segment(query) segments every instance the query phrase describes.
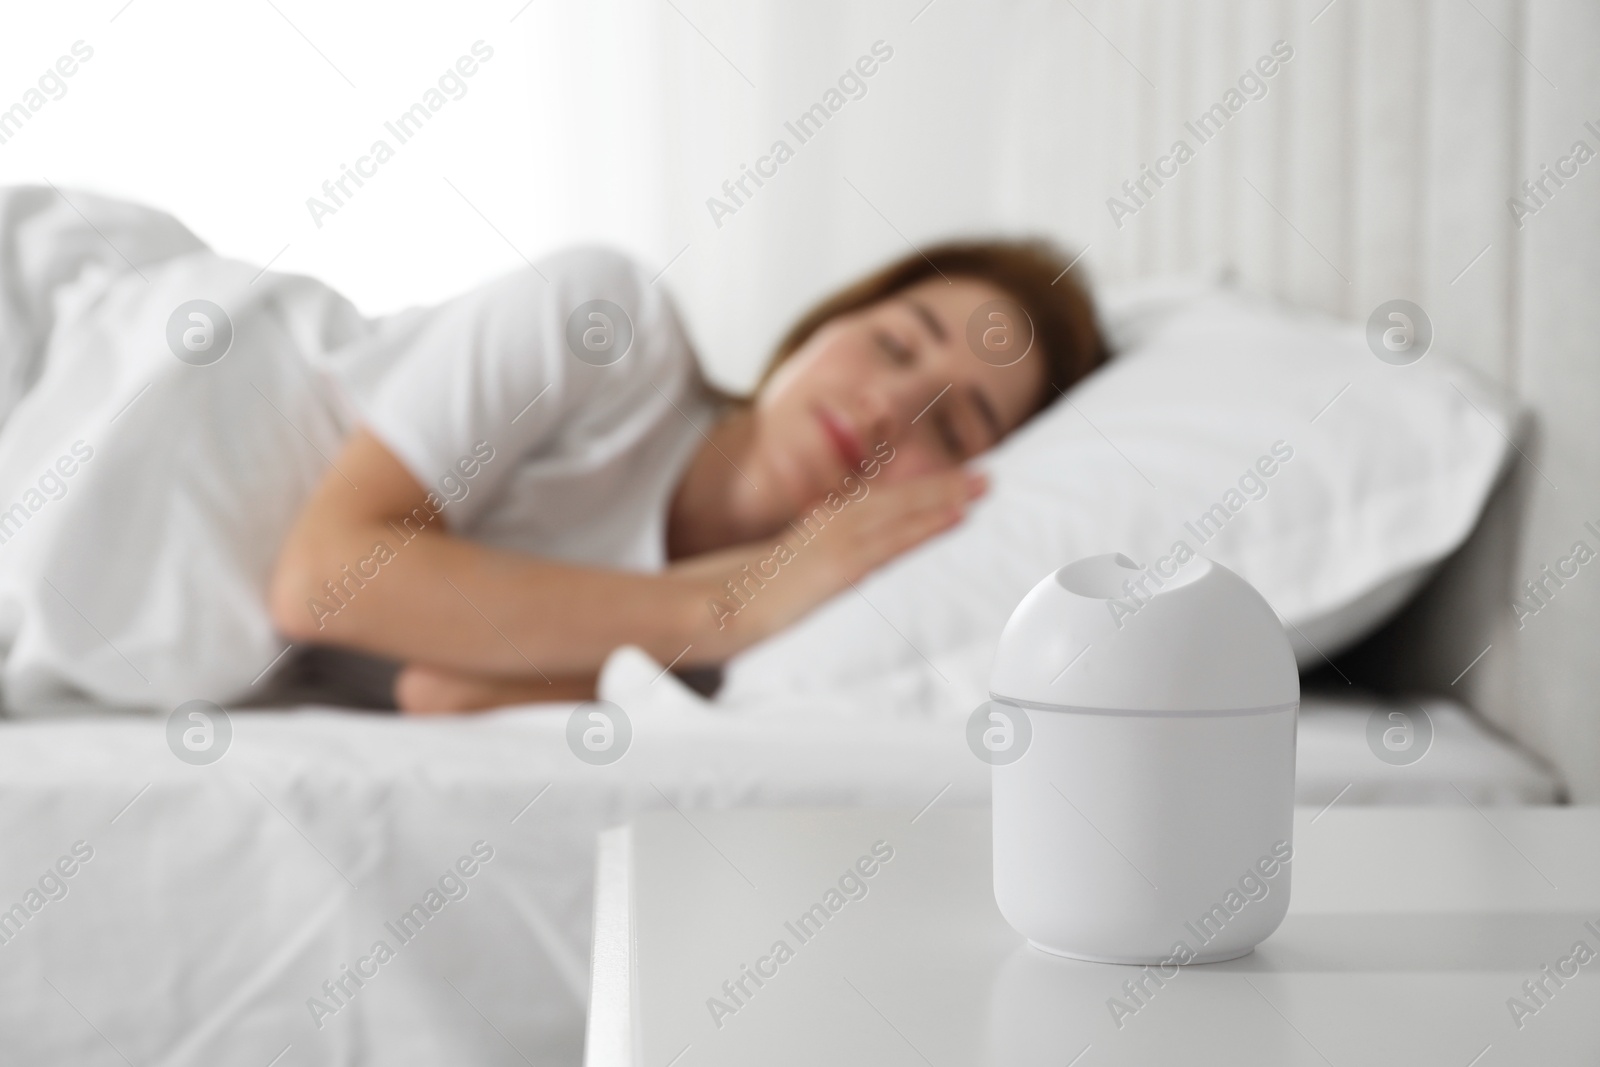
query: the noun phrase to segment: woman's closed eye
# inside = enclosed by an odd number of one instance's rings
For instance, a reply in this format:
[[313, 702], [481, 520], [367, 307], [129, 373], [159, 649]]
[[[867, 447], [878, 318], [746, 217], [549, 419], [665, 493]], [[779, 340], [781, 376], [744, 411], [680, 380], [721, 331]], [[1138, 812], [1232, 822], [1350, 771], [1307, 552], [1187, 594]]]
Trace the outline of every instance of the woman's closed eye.
[[880, 348], [896, 366], [910, 366], [914, 361], [914, 351], [886, 330], [880, 330], [875, 333], [875, 338]]

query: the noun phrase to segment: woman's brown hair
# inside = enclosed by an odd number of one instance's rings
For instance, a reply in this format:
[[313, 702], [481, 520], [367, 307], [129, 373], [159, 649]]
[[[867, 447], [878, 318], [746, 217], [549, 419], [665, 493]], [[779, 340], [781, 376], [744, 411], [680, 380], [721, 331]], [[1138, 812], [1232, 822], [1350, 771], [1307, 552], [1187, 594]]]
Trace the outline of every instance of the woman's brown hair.
[[779, 342], [762, 382], [829, 320], [885, 300], [928, 278], [961, 276], [983, 280], [998, 287], [1025, 309], [1034, 327], [1034, 347], [1040, 350], [1046, 362], [1046, 383], [1034, 411], [1041, 409], [1104, 362], [1108, 356], [1089, 294], [1068, 272], [1072, 263], [1053, 244], [1041, 239], [1015, 240], [998, 239], [948, 242], [906, 255], [824, 299], [799, 319]]

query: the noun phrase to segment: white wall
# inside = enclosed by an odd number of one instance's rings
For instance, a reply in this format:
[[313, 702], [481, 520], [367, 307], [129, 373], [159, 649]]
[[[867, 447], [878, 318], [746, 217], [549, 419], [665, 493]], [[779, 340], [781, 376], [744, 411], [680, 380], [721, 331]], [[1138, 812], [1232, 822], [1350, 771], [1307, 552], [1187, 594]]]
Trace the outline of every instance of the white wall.
[[[10, 11], [0, 39], [0, 106], [8, 106], [77, 39], [95, 53], [69, 81], [67, 95], [48, 104], [0, 149], [0, 183], [49, 181], [137, 199], [171, 210], [216, 247], [232, 256], [326, 278], [371, 314], [437, 300], [512, 267], [561, 243], [597, 238], [623, 242], [645, 255], [654, 249], [653, 204], [608, 193], [605, 165], [577, 167], [555, 146], [572, 143], [572, 95], [547, 53], [571, 43], [543, 32], [537, 21], [551, 5], [541, 0], [512, 23], [518, 4], [320, 4], [297, 0], [221, 4], [174, 0], [110, 0], [79, 5], [31, 5]], [[495, 52], [451, 102], [335, 215], [315, 226], [304, 201], [384, 135], [383, 124], [413, 103], [480, 38]], [[603, 78], [605, 50], [596, 50], [590, 73]]]

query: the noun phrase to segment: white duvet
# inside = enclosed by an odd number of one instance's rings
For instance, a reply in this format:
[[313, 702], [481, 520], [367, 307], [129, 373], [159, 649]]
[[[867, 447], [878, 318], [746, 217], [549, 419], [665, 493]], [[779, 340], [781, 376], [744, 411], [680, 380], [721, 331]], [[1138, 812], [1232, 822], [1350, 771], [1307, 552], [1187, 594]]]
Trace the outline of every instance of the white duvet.
[[[170, 707], [195, 697], [224, 702], [241, 699], [283, 648], [264, 612], [264, 594], [274, 555], [301, 501], [321, 475], [347, 427], [324, 355], [368, 328], [352, 306], [323, 285], [217, 257], [168, 215], [75, 192], [19, 188], [0, 191], [0, 357], [5, 373], [0, 404], [0, 688], [12, 711], [37, 712], [74, 688], [104, 702]], [[231, 350], [215, 365], [195, 366], [177, 359], [167, 342], [168, 321], [180, 305], [200, 298], [227, 308], [234, 329]]]

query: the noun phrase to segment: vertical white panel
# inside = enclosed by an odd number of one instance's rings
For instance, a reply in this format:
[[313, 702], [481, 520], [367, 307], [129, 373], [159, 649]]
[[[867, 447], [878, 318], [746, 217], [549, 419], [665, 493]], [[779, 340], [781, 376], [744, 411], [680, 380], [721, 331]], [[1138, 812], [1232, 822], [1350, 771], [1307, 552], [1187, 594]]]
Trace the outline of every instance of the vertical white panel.
[[1060, 62], [1070, 68], [1070, 77], [1063, 87], [1064, 93], [1052, 111], [1052, 122], [1062, 123], [1053, 143], [1058, 153], [1059, 169], [1050, 173], [1071, 177], [1068, 207], [1061, 234], [1079, 250], [1089, 248], [1084, 261], [1099, 280], [1115, 271], [1112, 232], [1105, 203], [1114, 187], [1115, 168], [1101, 136], [1103, 122], [1113, 121], [1110, 105], [1091, 106], [1090, 101], [1101, 101], [1105, 95], [1095, 58], [1100, 42], [1085, 34], [1078, 13], [1062, 6], [1053, 6], [1056, 45], [1062, 50]]
[[[1326, 0], [1310, 0], [1294, 5], [1283, 39], [1294, 49], [1294, 57], [1277, 77], [1287, 122], [1283, 137], [1288, 203], [1308, 234], [1314, 234], [1320, 251], [1348, 277], [1353, 273], [1350, 167], [1353, 157], [1350, 130], [1353, 114], [1350, 40], [1356, 20], [1352, 8], [1341, 3], [1325, 9]], [[1353, 288], [1311, 250], [1301, 247], [1285, 280], [1286, 295], [1296, 303], [1343, 315], [1353, 301]]]
[[1189, 40], [1194, 52], [1183, 109], [1175, 118], [1174, 134], [1197, 152], [1195, 159], [1184, 166], [1180, 179], [1188, 213], [1196, 220], [1197, 242], [1185, 265], [1218, 278], [1225, 271], [1237, 270], [1240, 251], [1240, 178], [1225, 140], [1214, 139], [1202, 145], [1197, 135], [1184, 123], [1191, 123], [1215, 101], [1234, 74], [1232, 59], [1235, 38], [1248, 31], [1238, 16], [1237, 5], [1227, 0], [1206, 0], [1202, 7], [1206, 19]]
[[[678, 0], [659, 9], [656, 46], [666, 73], [658, 91], [633, 101], [640, 111], [658, 116], [667, 134], [672, 176], [662, 190], [667, 239], [651, 266], [666, 271], [660, 282], [690, 305], [689, 326], [712, 378], [738, 388], [755, 373], [764, 356], [764, 345], [749, 340], [761, 335], [758, 280], [748, 268], [755, 251], [774, 238], [769, 215], [782, 192], [752, 197], [724, 192], [721, 183], [739, 178], [741, 165], [755, 160], [778, 107], [787, 105], [785, 81], [769, 72], [764, 43], [765, 23], [697, 0]], [[610, 168], [628, 170], [629, 141], [611, 135]], [[717, 226], [706, 202], [714, 197], [737, 208]], [[706, 313], [702, 293], [722, 296], [715, 314]], [[596, 139], [608, 139], [608, 131], [600, 130]]]
[[[1194, 46], [1184, 32], [1190, 13], [1158, 0], [1146, 0], [1140, 27], [1141, 52], [1149, 61], [1140, 63], [1157, 87], [1146, 94], [1147, 105], [1141, 131], [1140, 168], [1153, 166], [1164, 152], [1184, 100], [1188, 58]], [[1139, 229], [1144, 242], [1142, 262], [1151, 270], [1168, 273], [1185, 266], [1185, 249], [1192, 246], [1193, 213], [1185, 202], [1175, 196], [1177, 181], [1156, 183], [1158, 175], [1140, 170], [1152, 197], [1148, 223]]]
[[[1105, 10], [1112, 16], [1106, 32], [1137, 73], [1130, 81], [1127, 99], [1130, 117], [1125, 143], [1125, 174], [1136, 180], [1142, 165], [1146, 162], [1159, 114], [1162, 72], [1156, 59], [1161, 41], [1152, 21], [1145, 14], [1161, 0], [1123, 0]], [[1152, 200], [1149, 207], [1141, 211], [1138, 224], [1128, 231], [1134, 246], [1133, 253], [1137, 271], [1144, 273], [1160, 262], [1159, 253], [1163, 239], [1163, 227], [1158, 218], [1158, 204]]]
[[[1266, 100], [1250, 103], [1217, 138], [1217, 152], [1231, 156], [1230, 182], [1225, 194], [1237, 198], [1242, 281], [1250, 288], [1267, 293], [1280, 293], [1290, 242], [1295, 240], [1291, 221], [1286, 221], [1287, 192], [1280, 163], [1285, 137], [1284, 124], [1293, 119], [1277, 110], [1285, 99], [1269, 95]], [[1209, 103], [1215, 103], [1242, 73], [1246, 54], [1251, 62], [1270, 47], [1277, 34], [1269, 4], [1259, 1], [1238, 6], [1243, 13], [1226, 53], [1226, 65], [1211, 92]]]
[[[1004, 179], [1017, 184], [1022, 210], [1011, 221], [1019, 230], [1045, 230], [1074, 255], [1089, 247], [1078, 269], [1099, 280], [1104, 277], [1113, 242], [1105, 200], [1114, 187], [1115, 171], [1107, 159], [1100, 123], [1117, 118], [1101, 114], [1105, 109], [1089, 105], [1104, 96], [1104, 85], [1097, 82], [1092, 53], [1104, 47], [1099, 38], [1085, 32], [1085, 23], [1072, 8], [1042, 1], [1030, 5], [1028, 24], [1019, 30], [1014, 71], [1018, 91], [1007, 104], [1007, 119], [1015, 129], [1014, 140], [1022, 146], [1022, 170]], [[1004, 158], [1018, 158], [1015, 145], [1005, 145]]]
[[[1546, 566], [1557, 570], [1579, 540], [1600, 550], [1600, 538], [1585, 523], [1600, 529], [1600, 364], [1596, 354], [1600, 315], [1600, 159], [1587, 164], [1552, 194], [1516, 235], [1521, 271], [1517, 374], [1518, 388], [1539, 414], [1540, 436], [1530, 456], [1541, 472], [1531, 475], [1516, 580], [1535, 579]], [[1562, 768], [1579, 802], [1600, 802], [1600, 659], [1595, 652], [1600, 623], [1600, 563], [1590, 563], [1554, 591], [1546, 606], [1517, 630], [1507, 610], [1504, 642], [1515, 663], [1514, 683], [1498, 709]], [[1600, 7], [1576, 3], [1530, 5], [1516, 30], [1506, 30], [1527, 58], [1518, 58], [1524, 88], [1522, 169], [1528, 177], [1559, 160], [1578, 139], [1600, 152], [1600, 135], [1583, 125], [1585, 118], [1600, 126], [1594, 102], [1600, 101]]]
[[[1143, 145], [1142, 124], [1147, 95], [1154, 92], [1126, 47], [1137, 24], [1127, 6], [1105, 0], [1074, 5], [1083, 13], [1078, 34], [1090, 50], [1099, 88], [1086, 104], [1096, 110], [1103, 154], [1106, 195], [1127, 198], [1118, 185], [1136, 174]], [[1142, 271], [1149, 219], [1143, 210], [1119, 228], [1111, 226], [1109, 215], [1099, 232], [1105, 235], [1105, 247], [1114, 277], [1134, 277]]]
[[[1175, 8], [1169, 4], [1151, 5], [1151, 22], [1167, 24], [1162, 36], [1163, 51], [1158, 75], [1160, 88], [1160, 116], [1149, 137], [1146, 161], [1153, 167], [1167, 154], [1175, 138], [1182, 132], [1181, 124], [1192, 90], [1197, 36], [1204, 31], [1205, 12], [1200, 5], [1185, 5]], [[1182, 270], [1200, 257], [1202, 216], [1191, 180], [1181, 167], [1175, 177], [1163, 178], [1157, 194], [1163, 202], [1167, 224], [1163, 226], [1162, 261], [1166, 271]]]
[[1422, 286], [1417, 298], [1432, 318], [1439, 350], [1469, 362], [1497, 381], [1509, 381], [1516, 230], [1504, 203], [1516, 181], [1519, 57], [1489, 26], [1484, 16], [1499, 18], [1506, 12], [1506, 25], [1515, 26], [1514, 3], [1479, 3], [1480, 11], [1450, 0], [1435, 0], [1429, 5], [1432, 48], [1428, 90], [1430, 138], [1421, 238]]
[[999, 129], [990, 177], [1000, 220], [1008, 231], [1031, 226], [1055, 233], [1068, 192], [1069, 175], [1061, 174], [1060, 205], [1054, 206], [1038, 194], [1045, 183], [1034, 180], [1034, 168], [1045, 164], [1051, 135], [1059, 132], [1066, 95], [1063, 87], [1071, 73], [1061, 62], [1061, 54], [1050, 46], [1054, 28], [1048, 11], [1035, 0], [1022, 6], [1007, 29], [1006, 52], [1015, 59], [996, 72], [996, 81], [1002, 84], [994, 120]]
[[[1290, 265], [1309, 251], [1301, 234], [1314, 234], [1318, 246], [1326, 242], [1312, 207], [1295, 199], [1288, 161], [1294, 133], [1316, 119], [1295, 108], [1293, 95], [1271, 91], [1275, 81], [1293, 76], [1295, 58], [1286, 64], [1281, 61], [1264, 98], [1246, 103], [1246, 121], [1241, 123], [1243, 148], [1239, 179], [1233, 193], [1266, 223], [1267, 245], [1262, 248], [1262, 290], [1289, 297]], [[1273, 0], [1259, 0], [1245, 7], [1246, 19], [1240, 29], [1234, 67], [1235, 86], [1247, 68], [1259, 74], [1255, 63], [1272, 54], [1274, 43], [1282, 40], [1294, 49], [1294, 30], [1285, 25], [1284, 5]], [[1321, 197], [1311, 197], [1312, 206], [1324, 203]]]
[[1423, 7], [1381, 3], [1370, 0], [1341, 0], [1350, 5], [1357, 20], [1356, 111], [1356, 142], [1359, 152], [1354, 191], [1357, 204], [1353, 273], [1347, 268], [1355, 294], [1354, 316], [1360, 317], [1381, 302], [1395, 298], [1419, 299], [1421, 219], [1427, 132], [1424, 121], [1428, 39], [1423, 27]]

